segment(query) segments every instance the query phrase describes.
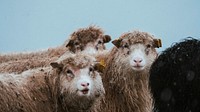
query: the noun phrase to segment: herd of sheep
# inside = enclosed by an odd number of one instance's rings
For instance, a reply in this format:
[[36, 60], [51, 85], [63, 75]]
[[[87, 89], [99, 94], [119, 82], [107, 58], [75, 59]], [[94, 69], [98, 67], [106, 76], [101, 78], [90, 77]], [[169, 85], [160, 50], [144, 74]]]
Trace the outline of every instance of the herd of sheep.
[[162, 47], [161, 40], [146, 32], [138, 31], [134, 31], [126, 32], [116, 39], [112, 40], [113, 48], [109, 50], [106, 49], [105, 44], [111, 41], [111, 36], [104, 34], [103, 30], [96, 26], [90, 26], [86, 28], [81, 28], [71, 34], [69, 38], [60, 46], [41, 51], [25, 53], [4, 54], [0, 54], [0, 112], [200, 112], [200, 40], [191, 37], [187, 38], [181, 42], [175, 44], [158, 54], [156, 48]]

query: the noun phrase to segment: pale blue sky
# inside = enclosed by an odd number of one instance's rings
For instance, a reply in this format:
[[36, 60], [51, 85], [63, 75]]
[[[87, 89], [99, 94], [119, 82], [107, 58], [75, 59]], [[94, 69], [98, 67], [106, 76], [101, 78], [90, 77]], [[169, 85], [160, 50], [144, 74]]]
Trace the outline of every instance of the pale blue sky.
[[[177, 42], [186, 37], [190, 36], [194, 37], [199, 38], [200, 34], [200, 0], [111, 0], [49, 0], [0, 0], [0, 53], [11, 52], [30, 51], [48, 48], [58, 46], [64, 43], [71, 33], [79, 28], [86, 27], [90, 25], [96, 25], [104, 29], [105, 33], [111, 35], [113, 39], [117, 38], [123, 33], [134, 29], [149, 32], [157, 37], [162, 39], [163, 47], [159, 51], [163, 50], [167, 47], [169, 47], [172, 43]], [[108, 48], [110, 48], [114, 45], [108, 43]]]

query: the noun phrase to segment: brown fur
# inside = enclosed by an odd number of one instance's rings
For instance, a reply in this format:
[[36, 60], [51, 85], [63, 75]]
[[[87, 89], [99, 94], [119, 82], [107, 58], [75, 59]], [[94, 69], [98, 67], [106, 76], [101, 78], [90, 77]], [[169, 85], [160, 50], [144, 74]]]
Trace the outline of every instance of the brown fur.
[[12, 72], [18, 73], [18, 74], [23, 72], [24, 71], [31, 69], [40, 67], [44, 67], [48, 66], [47, 63], [50, 64], [50, 62], [54, 61], [58, 58], [54, 57], [56, 58], [47, 58], [43, 59], [45, 58], [38, 59], [40, 58], [34, 59], [34, 58], [19, 60], [15, 61], [11, 61], [4, 63], [0, 64], [0, 72], [3, 73], [14, 73]]
[[[92, 43], [94, 47], [98, 50], [98, 49], [101, 50], [105, 50], [105, 46], [104, 43], [106, 43], [110, 41], [111, 39], [112, 38], [108, 35], [104, 35], [104, 34], [103, 30], [95, 26], [91, 26], [87, 28], [84, 28], [80, 29], [73, 33], [72, 32], [70, 40], [67, 44], [66, 47], [68, 47], [70, 51], [75, 52], [73, 53], [80, 51], [84, 50], [84, 49], [88, 43]], [[102, 43], [95, 43], [97, 40], [101, 42]]]
[[[106, 67], [103, 76], [102, 76], [105, 89], [106, 93], [105, 98], [102, 102], [101, 107], [102, 111], [107, 112], [151, 112], [153, 109], [153, 101], [152, 96], [150, 93], [150, 89], [148, 85], [149, 77], [149, 69], [157, 54], [154, 46], [153, 45], [154, 43], [153, 38], [154, 37], [149, 34], [144, 32], [134, 31], [135, 32], [131, 32], [123, 34], [119, 39], [113, 41], [116, 47], [113, 48], [105, 62], [106, 62]], [[134, 71], [127, 60], [128, 55], [132, 52], [131, 49], [127, 49], [124, 45], [125, 45], [125, 43], [129, 45], [129, 47], [138, 43], [146, 45], [150, 44], [151, 46], [150, 50], [149, 50], [148, 54], [153, 56], [149, 60], [147, 64], [145, 69], [141, 71]]]
[[7, 60], [7, 62], [4, 62], [0, 63], [0, 72], [3, 73], [10, 73], [14, 72], [17, 73], [21, 73], [26, 70], [35, 68], [40, 67], [42, 67], [49, 66], [50, 62], [57, 60], [63, 53], [64, 55], [64, 53], [66, 49], [65, 47], [59, 47], [55, 48], [51, 48], [46, 51], [37, 52], [21, 54], [22, 53], [12, 55], [8, 55], [0, 56], [1, 59], [2, 57], [4, 61]]
[[[69, 57], [65, 60], [59, 64], [64, 66], [61, 68], [55, 68], [51, 69], [50, 67], [40, 68], [28, 71], [26, 71], [21, 74], [1, 74], [0, 85], [0, 100], [1, 98], [0, 107], [0, 112], [22, 112], [20, 111], [28, 112], [94, 112], [98, 109], [100, 101], [104, 93], [104, 89], [102, 83], [98, 77], [100, 77], [98, 73], [94, 71], [95, 77], [93, 75], [94, 85], [93, 92], [90, 97], [79, 97], [70, 89], [65, 89], [61, 86], [64, 81], [67, 81], [67, 83], [72, 84], [73, 79], [67, 78], [66, 71], [70, 65], [71, 66], [79, 68], [83, 68], [91, 65], [93, 62], [90, 57], [83, 55], [78, 55], [80, 56]], [[65, 90], [62, 93], [61, 90]], [[78, 77], [80, 76], [75, 76]]]
[[[9, 74], [6, 74], [8, 78], [7, 77], [7, 81], [3, 80], [0, 81], [0, 96], [1, 100], [0, 105], [0, 111], [3, 112], [22, 112], [20, 111], [31, 112], [38, 111], [42, 112], [49, 111], [53, 110], [54, 105], [54, 101], [50, 99], [52, 98], [51, 93], [49, 90], [48, 86], [45, 82], [45, 77], [44, 73], [46, 72], [42, 72], [40, 73], [36, 73], [29, 79], [28, 84], [25, 84], [21, 87], [17, 86], [19, 85], [16, 80], [18, 79], [16, 78], [9, 78]], [[15, 77], [19, 77], [17, 74]]]
[[[67, 49], [66, 50], [65, 46], [59, 46], [61, 47], [49, 48], [48, 50], [33, 52], [28, 53], [24, 52], [26, 53], [22, 53], [6, 54], [1, 54], [0, 57], [0, 64], [3, 63], [11, 61], [16, 61], [26, 59], [42, 59], [54, 57], [58, 57], [62, 55]], [[49, 64], [48, 62], [47, 64]]]
[[[104, 43], [106, 43], [110, 41], [110, 36], [106, 35], [104, 35], [102, 29], [99, 28], [94, 26], [89, 26], [91, 27], [80, 29], [73, 33], [71, 35], [68, 42], [67, 40], [64, 44], [64, 45], [54, 48], [49, 48], [48, 50], [35, 52], [27, 53], [10, 54], [6, 55], [0, 55], [0, 72], [4, 73], [8, 72], [9, 73], [15, 72], [16, 73], [20, 73], [28, 69], [31, 69], [39, 67], [49, 66], [49, 63], [56, 60], [63, 55], [69, 55], [71, 52], [76, 53], [85, 49], [85, 48], [88, 43], [92, 44], [92, 47], [96, 47], [94, 48], [98, 51], [102, 51], [105, 50], [105, 46]], [[73, 43], [77, 40], [79, 44], [78, 47]], [[98, 41], [100, 41], [103, 43], [98, 43]], [[68, 49], [65, 47], [67, 44]]]

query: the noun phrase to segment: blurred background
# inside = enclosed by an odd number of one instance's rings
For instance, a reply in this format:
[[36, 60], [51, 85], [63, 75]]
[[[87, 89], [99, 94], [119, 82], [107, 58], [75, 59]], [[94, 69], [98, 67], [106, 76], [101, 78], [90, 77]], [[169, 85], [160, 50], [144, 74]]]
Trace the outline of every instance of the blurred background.
[[[70, 34], [80, 28], [88, 27], [90, 25], [95, 25], [101, 27], [106, 32], [104, 33], [112, 36], [112, 39], [118, 38], [122, 33], [134, 30], [138, 30], [148, 32], [158, 38], [162, 38], [163, 47], [158, 49], [159, 52], [165, 49], [173, 44], [173, 43], [178, 42], [185, 38], [189, 36], [199, 38], [200, 34], [200, 0], [130, 0], [0, 0], [0, 53], [18, 52], [27, 51], [33, 51], [35, 50], [46, 49], [50, 47], [55, 47], [63, 44], [66, 39], [70, 36]], [[108, 50], [114, 46], [111, 43], [107, 44]]]

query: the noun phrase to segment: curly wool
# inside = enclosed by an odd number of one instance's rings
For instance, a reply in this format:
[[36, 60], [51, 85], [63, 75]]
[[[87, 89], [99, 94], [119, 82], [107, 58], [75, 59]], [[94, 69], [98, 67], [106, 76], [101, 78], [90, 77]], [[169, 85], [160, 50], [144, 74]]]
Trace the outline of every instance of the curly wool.
[[94, 26], [90, 26], [87, 28], [81, 28], [76, 31], [75, 32], [71, 34], [71, 39], [77, 39], [78, 38], [81, 42], [87, 44], [85, 43], [92, 42], [93, 42], [98, 38], [103, 35], [104, 32], [103, 31], [101, 28]]
[[62, 55], [66, 52], [66, 48], [64, 47], [58, 47], [54, 48], [49, 48], [48, 50], [35, 52], [30, 53], [26, 53], [12, 54], [4, 55], [0, 56], [1, 63], [0, 64], [0, 72], [3, 73], [10, 73], [14, 72], [17, 73], [21, 73], [26, 70], [31, 69], [32, 69], [40, 67], [44, 67], [49, 66], [50, 62], [52, 62], [56, 60]]
[[150, 83], [152, 92], [155, 99], [155, 110], [162, 112], [195, 112], [200, 111], [200, 94], [199, 96], [200, 90], [199, 86], [200, 84], [200, 69], [199, 71], [200, 65], [200, 40], [199, 40], [189, 37], [182, 41], [183, 42], [176, 43], [172, 46], [163, 51], [158, 58], [152, 65], [150, 72]]

